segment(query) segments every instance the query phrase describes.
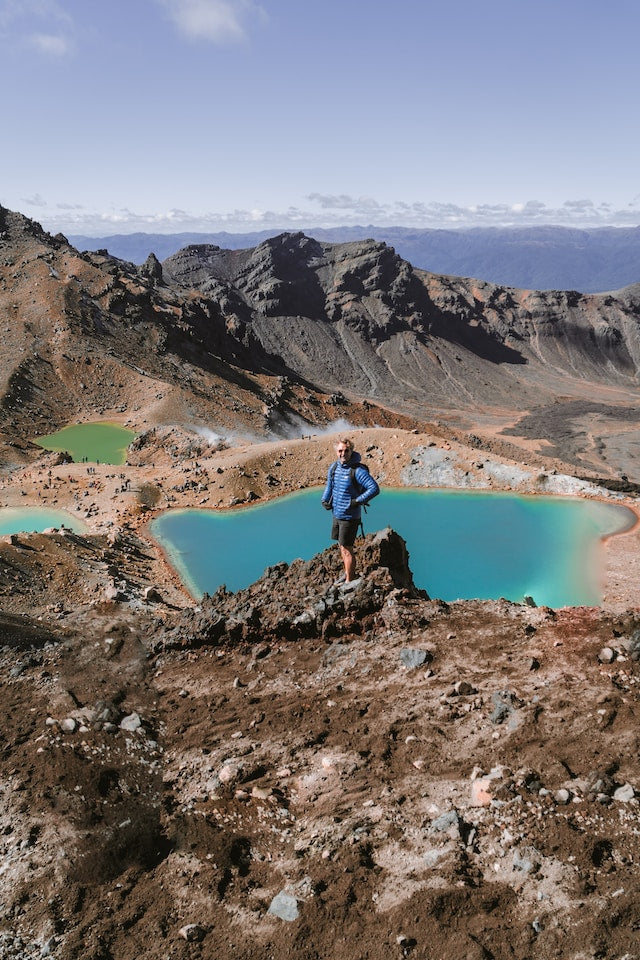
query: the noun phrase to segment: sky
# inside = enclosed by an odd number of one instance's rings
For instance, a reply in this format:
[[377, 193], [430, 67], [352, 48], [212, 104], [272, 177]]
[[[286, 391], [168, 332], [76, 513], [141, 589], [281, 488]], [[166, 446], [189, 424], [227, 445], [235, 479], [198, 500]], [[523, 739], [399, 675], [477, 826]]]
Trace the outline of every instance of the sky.
[[357, 225], [451, 228], [512, 225], [633, 226], [640, 224], [640, 74], [637, 51], [640, 26], [639, 0], [303, 0], [0, 0], [0, 87], [2, 94], [0, 169], [0, 204], [33, 218], [50, 231], [98, 236], [120, 233], [234, 232]]

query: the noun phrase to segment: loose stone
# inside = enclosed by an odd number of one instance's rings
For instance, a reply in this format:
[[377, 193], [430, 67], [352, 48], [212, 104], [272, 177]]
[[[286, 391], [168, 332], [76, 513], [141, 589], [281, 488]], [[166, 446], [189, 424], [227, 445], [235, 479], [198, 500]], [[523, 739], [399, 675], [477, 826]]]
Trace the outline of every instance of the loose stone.
[[206, 932], [204, 928], [198, 924], [193, 923], [183, 926], [179, 931], [179, 935], [184, 938], [188, 942], [200, 942], [204, 939]]
[[635, 791], [632, 785], [627, 783], [616, 789], [613, 794], [613, 799], [620, 802], [628, 802], [635, 798]]
[[280, 892], [272, 900], [267, 912], [271, 915], [288, 922], [294, 921], [299, 918], [298, 903], [296, 898], [284, 892]]
[[599, 651], [598, 658], [599, 662], [604, 663], [612, 663], [616, 656], [615, 652], [612, 648], [608, 647], [604, 647]]
[[405, 648], [400, 651], [399, 655], [403, 664], [408, 670], [417, 668], [432, 659], [431, 654], [427, 650], [411, 648]]
[[142, 724], [142, 720], [137, 712], [133, 712], [123, 718], [120, 723], [120, 728], [127, 731], [133, 732], [139, 729]]
[[228, 763], [223, 766], [218, 773], [218, 777], [221, 783], [226, 784], [231, 783], [237, 779], [241, 770], [238, 765], [233, 763]]

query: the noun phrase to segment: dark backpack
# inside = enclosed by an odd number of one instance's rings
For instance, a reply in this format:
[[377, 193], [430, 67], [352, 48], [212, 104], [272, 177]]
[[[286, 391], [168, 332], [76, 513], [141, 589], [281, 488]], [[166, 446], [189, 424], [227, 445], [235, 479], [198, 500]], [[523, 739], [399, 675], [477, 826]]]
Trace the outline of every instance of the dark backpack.
[[[370, 473], [369, 468], [365, 463], [360, 462], [357, 467], [350, 467], [350, 477], [352, 484], [360, 488], [360, 493], [364, 489], [356, 478], [356, 471], [358, 467], [362, 468], [368, 473]], [[337, 461], [332, 464], [330, 474], [330, 478], [333, 483], [336, 470], [339, 465], [339, 461]]]

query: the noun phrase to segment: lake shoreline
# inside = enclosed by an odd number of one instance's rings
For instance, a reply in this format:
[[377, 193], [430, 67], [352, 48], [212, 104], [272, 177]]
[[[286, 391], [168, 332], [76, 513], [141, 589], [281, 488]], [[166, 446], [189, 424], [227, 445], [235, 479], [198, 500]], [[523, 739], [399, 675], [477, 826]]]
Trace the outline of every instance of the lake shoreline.
[[[390, 527], [406, 541], [415, 585], [447, 603], [459, 600], [496, 600], [502, 597], [521, 604], [528, 595], [541, 607], [601, 605], [605, 538], [635, 527], [637, 516], [622, 504], [549, 495], [542, 496], [474, 490], [398, 488], [386, 487], [386, 493], [372, 503], [369, 515], [363, 517], [367, 533]], [[319, 487], [236, 510], [213, 510], [201, 507], [163, 512], [152, 521], [147, 532], [161, 545], [165, 559], [175, 570], [194, 599], [213, 594], [221, 585], [235, 593], [259, 578], [267, 567], [299, 558], [308, 561], [331, 545], [325, 513], [319, 510]]]
[[[335, 458], [333, 446], [340, 433], [286, 440], [265, 440], [241, 442], [195, 456], [176, 457], [168, 444], [193, 446], [194, 433], [165, 427], [166, 435], [129, 455], [126, 465], [57, 464], [55, 454], [44, 454], [31, 465], [14, 468], [10, 475], [0, 477], [0, 504], [21, 506], [50, 505], [78, 513], [92, 532], [103, 533], [123, 527], [142, 535], [157, 556], [156, 572], [159, 586], [169, 589], [177, 602], [192, 604], [194, 600], [181, 583], [148, 529], [153, 518], [166, 509], [193, 508], [236, 510], [253, 503], [263, 503], [297, 490], [324, 486], [329, 465]], [[582, 497], [626, 506], [639, 518], [636, 498], [612, 493], [562, 472], [551, 462], [530, 467], [428, 433], [376, 427], [347, 430], [383, 488], [425, 487], [458, 490], [485, 490], [539, 495], [547, 493]], [[638, 606], [637, 583], [634, 572], [640, 550], [639, 521], [626, 532], [606, 538], [603, 608], [614, 611]], [[152, 510], [140, 507], [139, 491], [146, 484], [157, 488], [161, 496]], [[188, 485], [197, 468], [202, 471], [204, 491]]]

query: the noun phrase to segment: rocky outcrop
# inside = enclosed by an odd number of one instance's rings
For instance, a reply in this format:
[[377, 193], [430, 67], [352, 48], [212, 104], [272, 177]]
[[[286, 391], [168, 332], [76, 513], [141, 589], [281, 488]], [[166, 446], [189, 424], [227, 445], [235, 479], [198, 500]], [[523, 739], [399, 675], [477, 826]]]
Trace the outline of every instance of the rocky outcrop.
[[14, 650], [21, 650], [33, 648], [40, 648], [47, 643], [59, 640], [58, 632], [49, 626], [45, 626], [25, 615], [12, 615], [0, 610], [0, 646], [10, 648]]
[[363, 634], [372, 629], [376, 615], [392, 595], [396, 603], [428, 596], [415, 587], [409, 565], [409, 556], [405, 541], [393, 530], [386, 528], [357, 542], [356, 552], [359, 579], [352, 584], [336, 583], [342, 567], [336, 547], [332, 547], [308, 561], [296, 560], [290, 565], [282, 563], [268, 568], [260, 579], [246, 589], [231, 595], [223, 586], [211, 597], [205, 596], [197, 611], [188, 611], [159, 638], [158, 649], [238, 642], [244, 644], [298, 639], [319, 634], [325, 639], [355, 632]]
[[151, 252], [139, 269], [140, 275], [155, 283], [163, 283], [163, 276], [162, 265], [154, 254]]

